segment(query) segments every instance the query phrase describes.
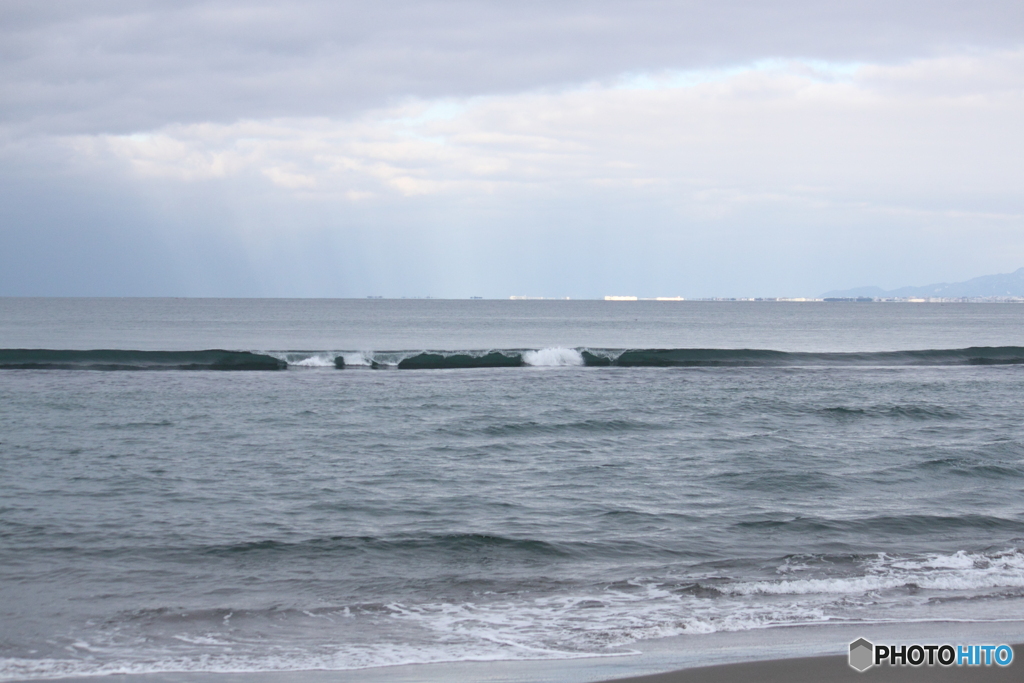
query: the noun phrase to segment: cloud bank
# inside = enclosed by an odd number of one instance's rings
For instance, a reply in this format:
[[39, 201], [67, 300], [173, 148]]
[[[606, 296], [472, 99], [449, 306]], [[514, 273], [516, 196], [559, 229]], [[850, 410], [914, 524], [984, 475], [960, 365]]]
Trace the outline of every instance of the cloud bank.
[[565, 3], [553, 8], [538, 4], [420, 2], [369, 8], [353, 4], [87, 3], [53, 6], [5, 4], [0, 134], [2, 294], [365, 296], [647, 295], [795, 296], [872, 281], [888, 286], [1012, 269], [1024, 261], [1024, 202], [1021, 195], [1024, 105], [1024, 11], [1015, 4], [964, 4], [854, 3], [824, 10], [808, 3]]

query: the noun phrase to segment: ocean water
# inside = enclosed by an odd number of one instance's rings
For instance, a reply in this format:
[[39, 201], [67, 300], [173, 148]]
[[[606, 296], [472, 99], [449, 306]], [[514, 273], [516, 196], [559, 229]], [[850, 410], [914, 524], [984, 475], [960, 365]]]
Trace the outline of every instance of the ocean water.
[[651, 639], [680, 635], [696, 645], [706, 633], [757, 632], [794, 625], [1015, 621], [1024, 606], [1024, 305], [688, 302], [0, 299], [0, 680], [112, 673], [343, 670], [411, 663], [622, 656]]

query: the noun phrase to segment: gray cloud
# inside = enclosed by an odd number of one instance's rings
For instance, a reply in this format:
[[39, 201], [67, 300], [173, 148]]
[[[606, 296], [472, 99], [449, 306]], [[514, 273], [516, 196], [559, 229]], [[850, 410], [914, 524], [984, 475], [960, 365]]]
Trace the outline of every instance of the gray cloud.
[[728, 65], [766, 57], [887, 61], [927, 55], [944, 48], [1017, 46], [1024, 37], [1024, 4], [1017, 2], [916, 2], [870, 1], [825, 3], [819, 1], [627, 2], [482, 2], [431, 0], [386, 2], [148, 2], [126, 1], [41, 3], [31, 0], [5, 0], [0, 7], [0, 121], [21, 131], [56, 133], [133, 132], [167, 124], [291, 116], [343, 116], [410, 97], [427, 98], [509, 92], [610, 78], [622, 73]]
[[707, 296], [798, 296], [871, 282], [888, 287], [1015, 270], [1024, 256], [1020, 164], [1024, 102], [1024, 4], [1017, 2], [551, 2], [398, 1], [385, 3], [278, 2], [1, 2], [0, 7], [0, 295], [366, 296], [600, 296], [608, 294]]

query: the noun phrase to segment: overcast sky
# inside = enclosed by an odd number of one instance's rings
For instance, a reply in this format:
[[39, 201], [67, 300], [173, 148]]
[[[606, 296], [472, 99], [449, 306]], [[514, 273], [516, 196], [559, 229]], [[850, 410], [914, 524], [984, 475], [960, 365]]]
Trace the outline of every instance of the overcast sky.
[[1024, 258], [1024, 2], [789, 1], [473, 2], [469, 1], [327, 2], [0, 1], [0, 295], [348, 296], [814, 296], [826, 290], [873, 284], [890, 288], [1017, 270]]

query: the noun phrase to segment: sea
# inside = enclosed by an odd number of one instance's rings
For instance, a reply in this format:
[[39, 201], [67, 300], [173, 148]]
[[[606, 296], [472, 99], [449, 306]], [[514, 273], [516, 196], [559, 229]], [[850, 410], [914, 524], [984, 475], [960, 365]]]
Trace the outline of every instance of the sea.
[[628, 675], [631, 658], [654, 643], [676, 642], [698, 664], [704, 645], [731, 633], [753, 642], [795, 628], [811, 633], [832, 627], [956, 625], [961, 633], [994, 625], [1024, 641], [1024, 304], [788, 302], [0, 298], [0, 680], [34, 680], [111, 674], [344, 672], [415, 671], [430, 681], [430, 663], [531, 663], [534, 672], [572, 660], [613, 661]]

